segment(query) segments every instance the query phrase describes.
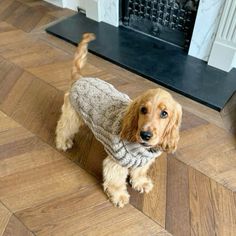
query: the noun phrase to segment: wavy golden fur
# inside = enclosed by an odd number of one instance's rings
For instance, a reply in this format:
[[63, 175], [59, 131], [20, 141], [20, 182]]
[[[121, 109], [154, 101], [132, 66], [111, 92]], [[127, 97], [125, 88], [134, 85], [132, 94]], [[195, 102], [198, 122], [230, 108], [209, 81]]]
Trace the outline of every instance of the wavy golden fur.
[[74, 57], [72, 69], [72, 77], [71, 75], [72, 81], [73, 81], [77, 80], [82, 77], [81, 72], [81, 70], [84, 66], [86, 64], [88, 51], [88, 43], [96, 38], [94, 34], [90, 33], [86, 33], [82, 35], [84, 36], [83, 37], [80, 43], [79, 43], [76, 51]]
[[[156, 89], [151, 89], [147, 91], [132, 101], [129, 106], [123, 120], [121, 134], [121, 138], [133, 142], [142, 142], [139, 136], [141, 131], [150, 131], [153, 135], [150, 140], [146, 143], [153, 148], [161, 148], [164, 152], [172, 153], [176, 150], [179, 138], [179, 130], [181, 122], [182, 114], [182, 109], [179, 103], [177, 103], [169, 93], [164, 90], [158, 88]], [[169, 115], [165, 118], [161, 118], [160, 115], [162, 111], [166, 111]], [[146, 111], [146, 115], [141, 113], [141, 109], [145, 107]]]
[[[137, 142], [143, 145], [149, 149], [160, 149], [166, 152], [175, 152], [179, 138], [179, 130], [181, 122], [182, 112], [180, 104], [176, 102], [170, 94], [162, 89], [158, 88], [156, 89], [150, 89], [130, 102], [122, 121], [120, 136], [123, 139], [133, 142]], [[104, 189], [112, 203], [118, 207], [122, 207], [129, 202], [129, 195], [127, 191], [126, 184], [127, 175], [129, 174], [132, 186], [136, 191], [149, 193], [153, 186], [151, 179], [147, 175], [148, 169], [155, 159], [153, 159], [142, 167], [134, 168], [128, 168], [120, 166], [112, 157], [108, 156], [103, 162], [103, 173], [104, 181], [103, 185]], [[57, 125], [56, 134], [56, 145], [59, 150], [65, 151], [72, 147], [74, 135], [78, 132], [80, 128], [84, 123], [80, 115], [74, 109], [70, 103], [69, 96], [67, 92], [64, 97], [64, 103], [62, 107], [62, 113]], [[96, 38], [93, 34], [88, 33], [83, 35], [82, 41], [79, 44], [75, 54], [72, 70], [72, 81], [82, 78], [81, 71], [86, 62], [88, 50], [88, 43]], [[142, 132], [149, 135], [147, 138], [141, 136]]]

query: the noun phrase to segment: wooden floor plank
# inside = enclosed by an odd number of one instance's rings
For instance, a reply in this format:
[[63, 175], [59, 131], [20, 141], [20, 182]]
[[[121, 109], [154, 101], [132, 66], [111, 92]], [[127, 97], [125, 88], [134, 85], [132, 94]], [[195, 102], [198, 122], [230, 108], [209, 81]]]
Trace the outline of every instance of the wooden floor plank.
[[0, 2], [0, 13], [1, 15], [4, 14], [4, 13], [9, 6], [11, 5], [14, 0], [3, 0], [1, 1]]
[[202, 160], [194, 165], [196, 169], [202, 172], [203, 173], [207, 173], [207, 176], [213, 179], [222, 185], [234, 192], [236, 191], [236, 174], [235, 176], [236, 170], [236, 148], [231, 148], [233, 149], [225, 149], [224, 151], [220, 152], [215, 152], [209, 156], [207, 156]]
[[13, 87], [10, 93], [6, 97], [4, 101], [0, 106], [3, 111], [17, 121], [22, 125], [32, 132], [37, 134], [46, 141], [54, 144], [55, 130], [56, 124], [60, 114], [60, 108], [63, 102], [63, 93], [50, 86], [46, 83], [25, 72], [18, 80]]
[[179, 143], [177, 154], [178, 158], [179, 159], [187, 164], [193, 165], [209, 156], [213, 155], [216, 153], [222, 153], [225, 151], [235, 149], [235, 144], [236, 142], [231, 134], [228, 133], [224, 130], [215, 126], [211, 124], [207, 125], [202, 125], [192, 129], [191, 129], [190, 133], [188, 130], [181, 132], [181, 139]]
[[236, 92], [234, 92], [234, 93], [223, 109], [220, 113], [220, 114], [225, 125], [230, 132], [236, 136], [236, 111], [235, 113], [236, 107]]
[[[38, 40], [31, 39], [31, 40], [27, 39], [28, 42], [24, 41], [19, 42], [11, 44], [8, 46], [5, 45], [5, 51], [1, 53], [3, 57], [8, 59], [22, 68], [28, 68], [37, 65], [39, 66], [59, 61], [67, 60], [70, 56], [58, 49], [53, 48], [50, 46]], [[14, 47], [19, 49], [17, 51], [13, 50], [10, 49]]]
[[4, 22], [0, 22], [0, 33], [12, 31], [17, 29], [16, 28], [10, 24], [7, 24], [9, 23], [2, 21]]
[[55, 87], [63, 91], [64, 91], [68, 90], [71, 83], [71, 71], [72, 59], [67, 61], [59, 62], [53, 64], [49, 64], [41, 66], [33, 67], [28, 69], [29, 72], [33, 74], [37, 77], [45, 81]]
[[5, 88], [0, 90], [0, 105], [10, 91], [20, 76], [22, 75], [23, 71], [23, 70], [13, 64], [8, 62], [2, 58], [0, 56], [0, 87], [3, 88]]
[[191, 223], [191, 235], [216, 235], [217, 231], [217, 235], [230, 236], [235, 235], [236, 229], [236, 220], [235, 194], [230, 191], [231, 190], [226, 189], [202, 174], [191, 168], [189, 170], [189, 179], [190, 201]]
[[[31, 43], [31, 45], [33, 40], [35, 40], [31, 37], [27, 37], [27, 34], [22, 31], [15, 28], [5, 31], [0, 33], [0, 52], [1, 56], [11, 56], [20, 55], [16, 52], [15, 48], [19, 49], [19, 47], [23, 47], [20, 49], [23, 49], [27, 47], [26, 45]], [[1, 23], [0, 23], [1, 25], [3, 24]], [[30, 50], [30, 48], [27, 49]]]
[[167, 160], [168, 160], [167, 179], [166, 214], [166, 228], [169, 232], [174, 234], [176, 236], [191, 236], [190, 231], [191, 227], [190, 222], [190, 218], [189, 195], [189, 189], [188, 166], [172, 157], [170, 155]]
[[[0, 170], [2, 170], [0, 176], [0, 198], [4, 204], [10, 208], [13, 212], [30, 207], [64, 194], [89, 185], [93, 185], [98, 182], [91, 176], [46, 144], [39, 140], [35, 143], [30, 142], [30, 149], [25, 147], [25, 142], [17, 142], [22, 139], [25, 140], [26, 138], [35, 140], [35, 136], [2, 113], [0, 115], [1, 125], [6, 128], [0, 134]], [[6, 147], [6, 144], [11, 143], [13, 147], [17, 143], [17, 149], [10, 148], [10, 153]], [[3, 148], [1, 149], [2, 144]]]
[[[19, 128], [21, 127], [18, 123], [11, 119], [9, 119], [9, 117], [7, 115], [0, 111], [0, 131], [2, 136], [4, 132], [11, 130], [15, 128]], [[25, 130], [24, 134], [25, 133], [29, 134], [31, 133]], [[7, 141], [1, 140], [5, 142]], [[22, 129], [23, 131], [23, 128]]]
[[7, 3], [6, 5], [6, 2], [4, 5], [5, 0], [3, 3], [4, 10], [1, 13], [0, 17], [0, 21], [3, 21], [7, 19], [12, 13], [13, 12], [17, 10], [22, 4], [20, 2], [16, 1], [12, 1], [10, 0], [8, 5]]
[[143, 206], [142, 211], [157, 222], [163, 227], [165, 227], [166, 215], [166, 193], [167, 187], [166, 183], [167, 177], [167, 163], [166, 154], [164, 154], [158, 158], [152, 166], [148, 174], [149, 174], [150, 177], [154, 182], [155, 183], [152, 191], [148, 194], [144, 194], [143, 199]]
[[209, 179], [205, 178], [201, 175], [197, 173], [192, 169], [190, 169], [189, 174], [190, 201], [191, 225], [191, 235], [215, 235], [216, 224], [214, 215], [213, 202], [210, 183]]
[[[16, 151], [13, 155], [11, 152], [11, 159], [8, 155], [5, 159], [1, 158], [0, 161], [0, 177], [3, 177], [11, 175], [20, 172], [25, 171], [32, 168], [33, 165], [34, 169], [36, 167], [42, 166], [62, 159], [62, 157], [57, 154], [54, 150], [50, 149], [47, 145], [43, 143], [38, 140], [38, 142], [32, 143], [31, 144], [31, 148], [29, 149], [24, 149], [24, 152], [22, 153], [18, 151], [21, 147], [18, 146], [21, 144], [18, 144], [17, 153]], [[26, 144], [24, 143], [20, 145], [24, 146]]]
[[[102, 162], [106, 154], [103, 147], [86, 127], [76, 136], [74, 148], [65, 153], [60, 153], [54, 150], [55, 129], [63, 99], [63, 94], [70, 85], [70, 73], [75, 47], [44, 32], [45, 25], [56, 19], [60, 19], [74, 13], [70, 10], [57, 7], [40, 0], [0, 0], [0, 110], [5, 112], [0, 114], [0, 198], [9, 209], [16, 214], [5, 219], [2, 229], [7, 227], [4, 233], [16, 235], [15, 227], [22, 235], [30, 233], [28, 227], [40, 235], [64, 235], [68, 234], [91, 235], [119, 235], [122, 228], [124, 235], [169, 235], [161, 227], [148, 219], [143, 213], [165, 226], [175, 235], [183, 236], [196, 235], [235, 235], [235, 191], [236, 187], [235, 162], [236, 150], [235, 137], [216, 125], [230, 130], [234, 129], [232, 121], [235, 108], [235, 99], [233, 98], [221, 114], [171, 91], [168, 91], [183, 105], [184, 111], [179, 148], [167, 163], [165, 158], [157, 161], [149, 173], [154, 182], [154, 190], [148, 195], [143, 195], [131, 190], [131, 201], [141, 212], [129, 206], [122, 210], [114, 209], [107, 200], [98, 181], [102, 181]], [[126, 93], [132, 98], [151, 88], [162, 87], [96, 56], [89, 53], [88, 63], [82, 72], [86, 76], [98, 77], [112, 84], [119, 90]], [[81, 169], [79, 165], [97, 177], [97, 181]], [[72, 159], [77, 165], [67, 160]]]
[[[33, 74], [37, 77], [45, 81], [58, 89], [63, 91], [67, 91], [69, 88], [71, 84], [71, 73], [72, 57], [71, 59], [66, 61], [53, 63], [54, 64], [48, 64], [46, 65], [29, 68], [26, 70]], [[84, 71], [84, 76], [90, 76], [98, 73], [102, 71], [98, 68], [88, 63], [83, 71]]]
[[215, 231], [218, 232], [218, 235], [222, 235], [231, 236], [235, 235], [236, 229], [236, 205], [235, 207], [236, 196], [235, 192], [232, 192], [222, 186], [214, 181], [211, 181], [211, 189], [213, 197], [214, 215], [216, 219], [215, 221], [216, 225], [216, 227]]
[[[37, 149], [41, 148], [34, 135], [22, 127], [17, 123], [5, 115], [4, 113], [0, 112], [0, 161], [16, 156], [14, 155], [19, 155], [31, 150], [36, 145]], [[0, 174], [1, 175], [6, 171], [5, 167], [5, 165]]]
[[9, 220], [8, 224], [3, 234], [3, 236], [33, 236], [34, 234], [30, 231], [23, 225], [21, 221], [19, 221], [13, 214]]
[[[0, 205], [1, 227], [2, 235], [18, 235], [20, 236], [33, 235], [32, 232], [38, 235], [71, 235], [75, 234], [88, 235], [93, 235], [95, 231], [97, 235], [119, 235], [119, 228], [124, 227], [123, 235], [142, 235], [144, 231], [149, 235], [168, 234], [163, 228], [134, 208], [129, 205], [123, 209], [116, 209], [108, 200], [101, 187], [94, 178], [57, 152], [48, 145], [38, 141], [37, 145], [31, 145], [31, 149], [20, 154], [16, 152], [9, 158], [0, 159], [0, 200], [16, 215], [12, 215], [5, 207]], [[35, 138], [31, 133], [23, 128], [17, 123], [2, 113], [0, 113], [1, 124], [12, 137], [8, 140], [3, 138], [4, 143], [9, 142], [14, 142], [15, 137], [13, 131], [21, 127], [21, 132], [25, 132], [30, 134]], [[5, 132], [0, 133], [0, 146], [1, 144], [1, 135], [5, 136]]]
[[21, 1], [8, 1], [11, 2], [7, 5], [2, 3], [2, 7], [5, 9], [3, 15], [2, 13], [0, 19], [5, 21], [14, 26], [26, 32], [29, 32], [40, 26], [44, 25], [42, 24], [47, 24], [55, 20], [61, 15], [69, 15], [69, 12], [73, 12], [68, 10], [60, 11], [58, 12], [62, 12], [60, 14], [56, 14], [60, 8], [54, 7], [52, 5], [45, 3], [45, 4], [41, 2], [34, 2], [33, 4], [31, 0], [31, 2]]
[[12, 15], [7, 18], [9, 19], [6, 19], [6, 22], [8, 22], [15, 26], [16, 27], [26, 32], [29, 32], [35, 28], [36, 26], [44, 16], [47, 13], [42, 10], [37, 9], [33, 9], [29, 7], [24, 4], [23, 4], [22, 9], [19, 13], [19, 7], [17, 10], [17, 14], [14, 15], [14, 18], [12, 18]]
[[12, 214], [0, 201], [0, 236], [2, 236], [7, 226], [12, 215]]
[[49, 223], [52, 225], [58, 224], [58, 222], [62, 222], [70, 217], [76, 217], [76, 215], [80, 215], [83, 210], [87, 208], [92, 208], [97, 205], [104, 203], [108, 201], [101, 188], [98, 184], [93, 186], [86, 187], [67, 195], [56, 198], [52, 200], [42, 204], [35, 207], [29, 208], [22, 211], [16, 212], [16, 216], [30, 229], [35, 232], [39, 231], [47, 227]]
[[20, 172], [17, 172], [8, 176], [1, 177], [0, 198], [5, 205], [9, 207], [13, 212], [17, 211], [34, 206], [41, 203], [62, 195], [69, 192], [73, 192], [76, 188], [77, 189], [96, 183], [95, 179], [90, 176], [83, 171], [77, 166], [73, 163], [66, 159], [62, 159], [64, 160], [55, 161], [45, 165], [33, 167], [31, 169]]
[[[123, 209], [113, 208], [110, 202], [105, 201], [103, 193], [100, 192], [101, 196], [97, 197], [96, 195], [91, 197], [87, 195], [73, 199], [76, 195], [68, 202], [69, 199], [65, 199], [66, 202], [60, 201], [60, 205], [55, 205], [52, 203], [43, 211], [40, 209], [20, 213], [18, 215], [23, 222], [31, 229], [32, 228], [36, 235], [110, 235], [142, 235], [144, 231], [148, 235], [155, 235], [164, 230], [154, 222], [150, 220], [137, 210], [129, 205]], [[63, 214], [59, 214], [60, 210], [62, 212], [63, 208], [67, 217], [64, 217]], [[85, 200], [86, 197], [86, 205], [81, 210], [82, 205]], [[50, 223], [45, 220], [50, 218]], [[75, 206], [75, 211], [72, 210]], [[57, 213], [59, 217], [57, 220]], [[39, 225], [41, 221], [43, 224]]]

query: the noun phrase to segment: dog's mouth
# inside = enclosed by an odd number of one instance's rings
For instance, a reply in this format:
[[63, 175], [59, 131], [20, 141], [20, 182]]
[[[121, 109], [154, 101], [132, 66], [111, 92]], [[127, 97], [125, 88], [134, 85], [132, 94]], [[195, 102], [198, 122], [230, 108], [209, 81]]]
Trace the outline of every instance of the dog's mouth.
[[148, 148], [148, 147], [152, 147], [152, 145], [147, 144], [149, 143], [144, 142], [140, 142], [141, 145]]
[[139, 143], [146, 148], [149, 152], [154, 153], [155, 153], [160, 150], [159, 148], [152, 146], [154, 145], [150, 145], [147, 143], [143, 142]]

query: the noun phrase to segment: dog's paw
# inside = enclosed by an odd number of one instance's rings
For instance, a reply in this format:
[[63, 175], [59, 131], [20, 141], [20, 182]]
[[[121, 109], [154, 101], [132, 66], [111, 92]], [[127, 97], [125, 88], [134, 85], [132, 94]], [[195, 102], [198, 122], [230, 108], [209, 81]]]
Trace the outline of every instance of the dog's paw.
[[117, 193], [113, 194], [110, 198], [111, 202], [117, 207], [122, 208], [127, 204], [129, 203], [129, 199], [130, 197], [128, 193], [126, 192], [120, 192], [122, 193]]
[[143, 176], [135, 179], [131, 179], [131, 183], [132, 187], [133, 188], [137, 191], [141, 193], [148, 193], [152, 190], [153, 186], [153, 184], [150, 178], [148, 178]]
[[127, 191], [109, 191], [107, 188], [106, 193], [109, 198], [109, 199], [114, 205], [115, 206], [119, 208], [123, 208], [125, 205], [129, 203], [129, 200], [130, 196]]
[[66, 150], [71, 148], [73, 145], [73, 141], [72, 139], [68, 139], [63, 141], [61, 140], [56, 140], [56, 148], [59, 150], [66, 151]]

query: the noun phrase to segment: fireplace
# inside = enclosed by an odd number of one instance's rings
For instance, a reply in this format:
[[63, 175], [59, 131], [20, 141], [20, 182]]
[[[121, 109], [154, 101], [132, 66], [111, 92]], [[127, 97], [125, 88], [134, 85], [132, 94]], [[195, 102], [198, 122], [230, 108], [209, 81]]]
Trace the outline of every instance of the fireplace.
[[143, 33], [183, 48], [187, 51], [189, 48], [192, 34], [196, 16], [199, 0], [120, 0], [120, 11], [119, 9], [120, 17], [120, 24], [131, 29], [136, 30]]
[[[87, 3], [93, 3], [97, 6], [90, 4], [85, 4], [85, 11], [86, 15], [80, 12], [54, 25], [47, 28], [47, 32], [64, 39], [76, 45], [84, 32], [92, 32], [96, 34], [96, 40], [89, 45], [89, 49], [91, 52], [142, 76], [161, 85], [180, 93], [188, 97], [220, 111], [235, 91], [236, 85], [236, 69], [230, 70], [232, 66], [231, 60], [236, 52], [235, 18], [236, 10], [235, 0], [212, 0], [191, 2], [186, 0], [131, 0], [127, 2], [121, 2], [121, 7], [128, 3], [128, 10], [122, 18], [122, 25], [119, 26], [119, 9], [120, 5], [118, 0], [83, 0]], [[148, 21], [151, 36], [146, 36], [149, 32], [143, 33], [138, 32], [139, 28], [132, 29], [133, 18], [143, 15], [139, 21]], [[221, 66], [226, 62], [230, 65], [226, 68], [229, 73], [224, 72], [207, 65], [203, 60], [208, 61], [209, 55], [211, 60], [217, 59], [217, 63]], [[187, 32], [191, 27], [189, 23], [183, 22], [192, 17], [194, 18], [197, 12], [196, 21], [193, 20], [195, 30]], [[191, 43], [187, 54], [182, 48], [186, 47], [191, 37]], [[183, 40], [181, 44], [175, 41], [168, 41], [174, 38], [180, 39], [182, 37]], [[189, 16], [183, 20], [182, 18], [184, 12]], [[166, 32], [171, 35], [169, 38], [164, 36]], [[156, 3], [161, 3], [159, 8]], [[143, 3], [139, 7], [137, 3]], [[169, 4], [163, 6], [164, 2]], [[89, 19], [93, 17], [95, 20]], [[220, 49], [223, 47], [227, 49]]]

